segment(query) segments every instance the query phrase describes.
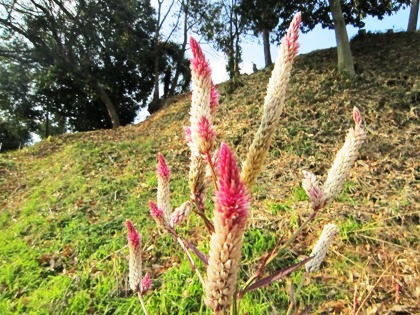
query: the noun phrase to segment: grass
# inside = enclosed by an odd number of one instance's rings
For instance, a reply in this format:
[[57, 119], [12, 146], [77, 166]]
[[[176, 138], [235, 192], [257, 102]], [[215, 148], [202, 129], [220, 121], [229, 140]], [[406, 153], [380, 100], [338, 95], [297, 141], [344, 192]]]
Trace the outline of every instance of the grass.
[[[252, 213], [243, 251], [242, 282], [251, 275], [279, 239], [285, 241], [309, 214], [306, 195], [300, 185], [302, 169], [312, 171], [323, 179], [351, 123], [350, 114], [354, 104], [362, 110], [369, 140], [339, 198], [306, 229], [283, 257], [278, 257], [267, 267], [266, 274], [300, 260], [308, 255], [324, 224], [334, 222], [340, 227], [340, 235], [319, 272], [306, 282], [298, 299], [301, 309], [309, 304], [316, 314], [351, 314], [355, 292], [364, 315], [376, 308], [384, 314], [397, 310], [402, 314], [420, 313], [417, 302], [419, 277], [416, 261], [419, 252], [418, 169], [418, 107], [413, 89], [419, 81], [420, 63], [414, 52], [420, 43], [419, 34], [370, 35], [368, 43], [358, 39], [353, 42], [353, 52], [362, 71], [355, 81], [342, 80], [335, 71], [335, 53], [334, 49], [315, 52], [298, 58], [287, 100], [287, 105], [265, 167], [253, 191]], [[189, 153], [184, 143], [182, 125], [187, 125], [190, 95], [181, 95], [167, 101], [169, 105], [140, 124], [117, 129], [67, 135], [50, 138], [32, 147], [0, 155], [0, 314], [142, 314], [140, 303], [129, 289], [126, 240], [124, 222], [128, 218], [135, 222], [143, 237], [145, 271], [152, 275], [155, 289], [144, 299], [150, 314], [210, 314], [203, 302], [201, 285], [180, 250], [169, 236], [161, 233], [149, 215], [148, 202], [156, 198], [156, 154], [162, 151], [172, 170], [171, 203], [175, 208], [190, 197], [187, 180]], [[219, 86], [221, 93], [221, 105], [215, 121], [219, 137], [235, 148], [237, 157], [242, 161], [257, 127], [270, 70], [266, 69], [250, 76], [241, 77], [240, 83]], [[298, 285], [304, 271], [300, 270], [290, 276], [267, 287], [247, 294], [241, 302], [241, 314], [283, 314], [289, 303], [288, 294], [291, 284]], [[208, 252], [208, 236], [197, 216], [192, 216], [180, 229], [202, 252]], [[211, 205], [212, 195], [209, 191], [207, 206]]]

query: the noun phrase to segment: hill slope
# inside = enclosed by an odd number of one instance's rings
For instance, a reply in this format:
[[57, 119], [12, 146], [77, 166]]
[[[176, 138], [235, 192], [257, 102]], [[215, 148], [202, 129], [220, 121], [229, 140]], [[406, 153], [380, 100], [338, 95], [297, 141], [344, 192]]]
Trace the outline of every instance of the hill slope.
[[[335, 153], [342, 144], [347, 130], [352, 124], [351, 113], [353, 106], [358, 106], [364, 118], [368, 139], [341, 195], [292, 246], [287, 262], [295, 261], [298, 256], [309, 254], [323, 224], [333, 222], [340, 227], [341, 238], [335, 244], [323, 268], [303, 290], [300, 300], [303, 305], [311, 304], [316, 313], [352, 313], [354, 291], [362, 309], [361, 314], [418, 314], [419, 252], [419, 153], [420, 58], [420, 34], [367, 35], [351, 42], [359, 74], [355, 81], [342, 80], [335, 71], [335, 49], [323, 50], [298, 57], [289, 87], [286, 109], [265, 166], [254, 191], [252, 218], [244, 249], [244, 275], [257, 267], [263, 257], [282, 236], [285, 240], [309, 212], [305, 196], [300, 186], [302, 169], [309, 170], [320, 176], [326, 174]], [[141, 314], [140, 304], [127, 288], [127, 254], [124, 222], [127, 217], [134, 221], [144, 237], [145, 267], [155, 281], [153, 294], [145, 298], [150, 314], [206, 314], [201, 297], [200, 285], [180, 251], [167, 235], [161, 234], [148, 214], [148, 201], [156, 198], [156, 153], [162, 152], [170, 165], [172, 173], [172, 205], [177, 206], [190, 197], [185, 177], [188, 172], [189, 152], [184, 142], [182, 126], [187, 125], [190, 97], [189, 93], [168, 100], [165, 108], [138, 125], [118, 129], [58, 136], [19, 151], [0, 154], [0, 314]], [[235, 149], [238, 159], [243, 159], [258, 126], [270, 70], [266, 69], [243, 77], [236, 83], [228, 82], [220, 86], [221, 104], [215, 121], [219, 140], [224, 139]], [[285, 282], [279, 282], [260, 292], [252, 293], [243, 300], [242, 307], [251, 314], [279, 314], [288, 304]], [[204, 250], [206, 237], [197, 218], [191, 217], [183, 231]], [[283, 267], [285, 260], [276, 259], [271, 269]], [[295, 283], [302, 276], [299, 271], [292, 278]]]

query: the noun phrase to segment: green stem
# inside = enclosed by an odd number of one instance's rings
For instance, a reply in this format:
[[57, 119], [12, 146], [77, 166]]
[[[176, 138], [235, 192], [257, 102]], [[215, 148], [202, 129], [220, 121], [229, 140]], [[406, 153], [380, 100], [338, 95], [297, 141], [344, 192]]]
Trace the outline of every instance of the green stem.
[[215, 172], [214, 165], [209, 152], [207, 152], [206, 157], [208, 163], [210, 168], [213, 181], [215, 189], [216, 190], [218, 190], [217, 177]]
[[[291, 315], [294, 308], [296, 304], [295, 302], [298, 296], [299, 295], [305, 281], [307, 276], [308, 276], [308, 272], [305, 272], [302, 277], [301, 281], [299, 284], [299, 285], [294, 294], [294, 296], [289, 305], [289, 307], [287, 311], [286, 315]], [[293, 284], [292, 285], [293, 287]]]
[[206, 227], [210, 234], [212, 234], [214, 231], [214, 226], [205, 214], [204, 210], [195, 198], [193, 201], [197, 209], [198, 210], [193, 210], [194, 212], [202, 218]]
[[182, 249], [186, 255], [189, 261], [191, 268], [194, 270], [198, 277], [203, 287], [204, 287], [205, 283], [204, 280], [196, 266], [194, 261], [188, 249], [185, 245], [181, 237], [177, 234], [175, 230], [171, 228], [168, 228], [169, 233], [170, 233], [175, 240], [179, 243]]
[[194, 270], [198, 277], [204, 289], [205, 284], [204, 280], [196, 266], [193, 259], [190, 254], [188, 249], [185, 245], [180, 237], [176, 237], [176, 238], [178, 242], [181, 246], [183, 250], [186, 254], [190, 263], [192, 269]]
[[237, 315], [239, 314], [238, 310], [239, 311], [237, 303], [237, 295], [235, 291], [235, 294], [233, 296], [233, 302], [231, 308], [231, 315]]
[[278, 251], [278, 252], [273, 254], [268, 260], [267, 263], [271, 262], [277, 255], [285, 250], [296, 238], [302, 231], [315, 217], [318, 212], [319, 211], [315, 211], [311, 213], [311, 214], [308, 218], [293, 234], [283, 245]]
[[148, 315], [145, 305], [144, 301], [140, 292], [137, 292], [138, 297], [140, 301], [142, 308], [143, 311], [145, 315]]

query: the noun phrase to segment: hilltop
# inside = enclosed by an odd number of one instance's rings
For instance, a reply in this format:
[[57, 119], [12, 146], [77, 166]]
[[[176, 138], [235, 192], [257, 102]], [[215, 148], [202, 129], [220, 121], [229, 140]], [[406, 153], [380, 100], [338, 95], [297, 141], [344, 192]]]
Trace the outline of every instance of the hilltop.
[[[362, 309], [361, 314], [418, 314], [419, 284], [419, 173], [420, 37], [418, 33], [370, 34], [353, 39], [352, 44], [358, 75], [354, 81], [341, 78], [336, 71], [336, 50], [329, 49], [298, 56], [289, 86], [285, 110], [264, 169], [253, 192], [252, 216], [243, 253], [246, 273], [254, 269], [279, 238], [287, 238], [309, 212], [305, 193], [300, 187], [302, 170], [309, 170], [324, 179], [336, 152], [343, 143], [347, 129], [353, 125], [351, 115], [354, 105], [362, 112], [368, 139], [341, 195], [295, 242], [287, 259], [289, 263], [309, 254], [324, 224], [333, 222], [340, 227], [340, 239], [336, 241], [322, 269], [302, 291], [301, 300], [304, 305], [311, 304], [316, 314], [352, 314], [354, 291]], [[183, 126], [188, 124], [191, 93], [167, 99], [164, 108], [140, 124], [117, 129], [64, 135], [51, 138], [19, 151], [0, 154], [0, 314], [141, 314], [140, 304], [128, 289], [125, 219], [130, 217], [144, 236], [145, 267], [155, 281], [153, 294], [145, 298], [150, 314], [205, 314], [199, 283], [179, 249], [168, 236], [161, 233], [149, 215], [148, 202], [156, 198], [156, 156], [159, 151], [165, 155], [172, 172], [172, 205], [177, 206], [189, 198], [188, 184], [189, 152], [184, 140]], [[215, 121], [219, 142], [223, 139], [234, 149], [238, 160], [242, 161], [259, 124], [262, 106], [271, 69], [265, 69], [218, 86], [221, 98]], [[251, 314], [282, 314], [281, 309], [287, 308], [287, 281], [281, 281], [267, 289], [250, 294], [243, 300], [242, 307]], [[192, 215], [184, 229], [194, 243], [205, 251], [207, 237], [199, 220]], [[281, 267], [286, 262], [277, 258], [270, 269]], [[296, 283], [301, 276], [299, 272], [290, 277]]]

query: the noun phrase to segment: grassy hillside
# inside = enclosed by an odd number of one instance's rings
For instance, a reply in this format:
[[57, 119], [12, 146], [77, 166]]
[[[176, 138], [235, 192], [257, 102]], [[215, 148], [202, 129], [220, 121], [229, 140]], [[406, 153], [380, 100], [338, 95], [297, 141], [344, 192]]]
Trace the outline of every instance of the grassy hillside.
[[[286, 239], [309, 213], [306, 196], [300, 185], [304, 168], [324, 177], [352, 122], [351, 115], [353, 106], [359, 106], [369, 137], [342, 193], [293, 244], [288, 255], [271, 263], [266, 272], [278, 269], [309, 254], [324, 224], [335, 223], [341, 230], [323, 266], [303, 288], [299, 300], [302, 305], [311, 305], [316, 314], [351, 314], [355, 292], [362, 314], [419, 314], [419, 200], [419, 178], [420, 34], [402, 34], [368, 35], [353, 41], [352, 46], [359, 74], [354, 81], [341, 79], [335, 70], [335, 49], [323, 50], [300, 56], [296, 62], [288, 92], [287, 104], [266, 164], [253, 192], [252, 216], [243, 251], [244, 268], [241, 274], [243, 280], [254, 270], [279, 238]], [[209, 314], [203, 303], [200, 284], [177, 245], [157, 228], [149, 215], [148, 202], [156, 198], [156, 154], [162, 151], [172, 170], [172, 205], [177, 206], [189, 198], [188, 184], [189, 150], [185, 144], [182, 126], [188, 125], [190, 93], [168, 100], [165, 108], [138, 125], [118, 129], [58, 136], [41, 142], [32, 147], [0, 155], [0, 314], [141, 314], [140, 303], [128, 288], [125, 219], [129, 218], [135, 222], [144, 239], [144, 266], [154, 279], [154, 291], [145, 298], [149, 314]], [[248, 76], [243, 76], [235, 85], [228, 82], [219, 86], [221, 101], [216, 120], [219, 141], [223, 139], [234, 149], [239, 160], [243, 160], [258, 125], [271, 68]], [[242, 306], [243, 314], [282, 314], [287, 307], [290, 282], [298, 283], [302, 275], [300, 270], [286, 279], [245, 297]], [[192, 215], [181, 231], [199, 248], [206, 251], [208, 238], [199, 219]]]

